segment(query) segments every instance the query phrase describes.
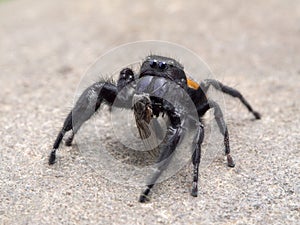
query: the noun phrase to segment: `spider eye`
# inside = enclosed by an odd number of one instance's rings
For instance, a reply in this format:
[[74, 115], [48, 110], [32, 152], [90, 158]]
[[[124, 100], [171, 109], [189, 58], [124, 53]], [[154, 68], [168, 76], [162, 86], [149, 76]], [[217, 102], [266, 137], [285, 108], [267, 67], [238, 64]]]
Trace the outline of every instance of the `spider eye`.
[[151, 68], [152, 66], [152, 68], [156, 67], [157, 63], [157, 60], [150, 60], [149, 64]]
[[159, 65], [158, 65], [160, 69], [165, 69], [166, 67], [166, 62], [159, 62]]

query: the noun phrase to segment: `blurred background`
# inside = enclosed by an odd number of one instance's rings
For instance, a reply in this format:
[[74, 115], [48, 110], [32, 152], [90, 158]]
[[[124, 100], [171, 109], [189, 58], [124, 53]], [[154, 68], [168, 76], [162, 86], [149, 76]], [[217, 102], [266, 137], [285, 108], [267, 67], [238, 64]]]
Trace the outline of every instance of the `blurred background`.
[[[300, 220], [299, 139], [300, 37], [300, 4], [298, 0], [240, 1], [234, 0], [216, 1], [155, 1], [112, 1], [68, 1], [0, 0], [0, 7], [0, 168], [0, 224], [7, 224], [103, 224], [188, 224], [296, 224]], [[226, 115], [231, 137], [232, 150], [237, 166], [231, 170], [225, 167], [223, 157], [219, 156], [205, 171], [201, 171], [199, 198], [192, 198], [189, 193], [191, 182], [191, 169], [189, 165], [172, 178], [158, 185], [155, 189], [150, 203], [143, 205], [136, 202], [141, 190], [135, 187], [118, 186], [95, 173], [84, 161], [75, 147], [69, 148], [63, 147], [59, 152], [59, 162], [53, 167], [47, 166], [47, 158], [55, 137], [72, 104], [76, 88], [85, 72], [97, 58], [118, 45], [140, 40], [160, 40], [173, 42], [184, 46], [198, 54], [210, 67], [217, 79], [240, 90], [249, 101], [263, 116], [261, 121], [251, 121], [251, 115], [235, 100], [227, 99]], [[109, 116], [104, 114], [104, 122]]]

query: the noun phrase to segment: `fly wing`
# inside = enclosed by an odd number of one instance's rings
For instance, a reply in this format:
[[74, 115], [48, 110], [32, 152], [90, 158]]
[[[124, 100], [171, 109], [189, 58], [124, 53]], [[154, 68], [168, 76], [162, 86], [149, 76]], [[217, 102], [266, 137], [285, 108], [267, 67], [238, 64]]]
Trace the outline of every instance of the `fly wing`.
[[138, 119], [136, 116], [136, 123], [139, 133], [140, 136], [144, 145], [145, 150], [149, 151], [149, 154], [154, 157], [159, 150], [158, 151], [159, 140], [155, 131], [154, 130], [152, 124], [153, 126], [152, 119], [149, 124], [144, 120]]

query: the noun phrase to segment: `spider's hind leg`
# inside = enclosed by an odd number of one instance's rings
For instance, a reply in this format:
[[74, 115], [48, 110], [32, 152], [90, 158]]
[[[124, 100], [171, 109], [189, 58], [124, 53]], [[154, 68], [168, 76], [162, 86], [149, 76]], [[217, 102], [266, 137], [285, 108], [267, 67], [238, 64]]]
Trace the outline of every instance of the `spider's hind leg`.
[[227, 165], [230, 167], [234, 167], [235, 165], [235, 164], [230, 154], [229, 134], [228, 131], [226, 123], [225, 123], [222, 111], [219, 105], [215, 101], [209, 100], [208, 101], [209, 107], [214, 109], [214, 116], [218, 126], [221, 133], [224, 137], [225, 154], [227, 158]]
[[261, 117], [260, 113], [256, 111], [254, 111], [250, 104], [248, 102], [239, 91], [231, 87], [227, 86], [216, 80], [212, 79], [207, 79], [200, 83], [200, 85], [201, 89], [206, 93], [209, 87], [212, 86], [216, 89], [233, 97], [234, 97], [238, 98], [247, 109], [254, 115], [255, 119], [260, 119]]
[[201, 156], [201, 147], [204, 137], [204, 129], [202, 124], [199, 124], [198, 127], [196, 135], [194, 138], [193, 144], [194, 150], [192, 157], [192, 162], [194, 167], [193, 172], [193, 177], [192, 190], [191, 194], [193, 197], [197, 197], [198, 193], [198, 179], [199, 167]]

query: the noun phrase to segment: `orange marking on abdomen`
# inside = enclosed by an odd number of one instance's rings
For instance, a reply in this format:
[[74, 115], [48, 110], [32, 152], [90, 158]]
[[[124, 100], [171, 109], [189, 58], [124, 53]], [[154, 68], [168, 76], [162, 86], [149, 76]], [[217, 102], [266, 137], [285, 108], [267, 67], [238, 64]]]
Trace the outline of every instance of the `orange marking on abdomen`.
[[187, 79], [187, 83], [188, 87], [189, 87], [193, 89], [198, 89], [199, 88], [199, 84], [196, 82], [190, 79]]

